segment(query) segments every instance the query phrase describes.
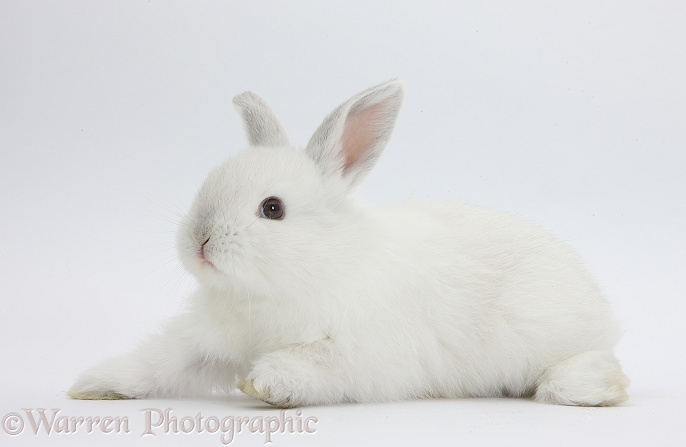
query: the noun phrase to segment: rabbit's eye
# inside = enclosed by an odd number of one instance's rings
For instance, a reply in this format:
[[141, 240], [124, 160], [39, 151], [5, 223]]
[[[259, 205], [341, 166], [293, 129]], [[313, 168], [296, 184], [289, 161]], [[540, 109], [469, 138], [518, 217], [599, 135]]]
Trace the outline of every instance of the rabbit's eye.
[[260, 210], [260, 217], [275, 220], [279, 220], [283, 219], [284, 215], [285, 208], [281, 200], [275, 197], [271, 197], [264, 200], [261, 205]]

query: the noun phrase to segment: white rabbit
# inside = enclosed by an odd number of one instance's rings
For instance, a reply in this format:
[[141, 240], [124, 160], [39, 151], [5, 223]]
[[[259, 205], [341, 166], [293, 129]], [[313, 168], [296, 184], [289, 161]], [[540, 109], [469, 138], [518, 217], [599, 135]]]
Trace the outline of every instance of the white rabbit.
[[251, 148], [211, 171], [178, 232], [178, 246], [181, 260], [200, 282], [185, 311], [130, 354], [110, 360], [83, 373], [68, 393], [75, 399], [136, 398], [195, 395], [238, 388], [249, 395], [280, 407], [347, 402], [370, 402], [432, 397], [531, 396], [537, 401], [568, 405], [612, 406], [625, 400], [628, 382], [612, 352], [620, 334], [609, 305], [575, 254], [559, 241], [532, 224], [511, 215], [459, 202], [428, 204], [410, 201], [373, 210], [356, 204], [349, 196], [377, 161], [390, 136], [405, 92], [401, 81], [390, 81], [359, 93], [330, 113], [303, 150], [292, 147], [277, 119], [262, 99], [248, 91], [233, 99], [243, 118]]

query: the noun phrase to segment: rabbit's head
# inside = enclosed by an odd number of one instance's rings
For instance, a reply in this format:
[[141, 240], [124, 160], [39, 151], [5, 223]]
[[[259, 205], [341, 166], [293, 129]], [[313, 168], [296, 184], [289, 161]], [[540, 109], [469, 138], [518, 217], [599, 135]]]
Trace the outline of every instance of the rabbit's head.
[[377, 161], [391, 134], [403, 98], [403, 83], [391, 81], [359, 93], [333, 111], [319, 127], [304, 150], [292, 146], [279, 122], [263, 100], [249, 91], [234, 98], [234, 103], [242, 116], [250, 145], [246, 151], [226, 161], [208, 175], [179, 231], [178, 244], [181, 261], [205, 286], [234, 289], [245, 294], [279, 298], [285, 294], [296, 295], [307, 288], [325, 287], [328, 280], [356, 261], [356, 253], [349, 253], [351, 242], [364, 240], [365, 213], [349, 200], [350, 193]]

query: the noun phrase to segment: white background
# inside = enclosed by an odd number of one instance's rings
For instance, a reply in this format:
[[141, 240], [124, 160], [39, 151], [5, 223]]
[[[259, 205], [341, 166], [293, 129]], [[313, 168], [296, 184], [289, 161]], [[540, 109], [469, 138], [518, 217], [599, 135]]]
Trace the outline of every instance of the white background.
[[[627, 331], [616, 352], [632, 382], [630, 400], [621, 408], [589, 409], [556, 407], [519, 400], [445, 400], [303, 409], [303, 414], [319, 418], [316, 435], [281, 435], [274, 445], [447, 445], [580, 445], [679, 445], [685, 438], [684, 338], [686, 241], [686, 180], [686, 3], [678, 1], [520, 1], [516, 2], [280, 1], [1, 1], [0, 6], [0, 350], [0, 416], [27, 408], [57, 408], [66, 416], [127, 416], [134, 426], [130, 434], [65, 434], [8, 436], [0, 428], [0, 445], [61, 444], [221, 445], [217, 435], [175, 434], [141, 437], [144, 407], [173, 408], [178, 416], [277, 415], [243, 396], [222, 399], [113, 402], [74, 402], [64, 394], [79, 372], [105, 357], [125, 351], [179, 309], [193, 282], [174, 257], [174, 228], [209, 169], [245, 146], [241, 124], [231, 105], [231, 97], [249, 88], [265, 98], [282, 120], [293, 141], [303, 145], [327, 113], [357, 91], [396, 76], [407, 81], [407, 99], [388, 149], [357, 195], [370, 206], [414, 195], [427, 200], [458, 198], [520, 214], [555, 232], [580, 252], [610, 298]], [[263, 437], [244, 433], [234, 444], [263, 445]]]

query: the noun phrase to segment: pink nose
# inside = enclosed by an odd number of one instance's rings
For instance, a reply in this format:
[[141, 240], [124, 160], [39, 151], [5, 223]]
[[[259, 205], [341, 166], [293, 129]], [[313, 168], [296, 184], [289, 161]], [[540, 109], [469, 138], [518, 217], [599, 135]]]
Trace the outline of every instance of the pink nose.
[[207, 243], [209, 242], [210, 238], [209, 238], [204, 242], [203, 242], [198, 253], [198, 257], [201, 262], [201, 263], [205, 264], [206, 263], [212, 265], [211, 261], [208, 260], [205, 254], [204, 250]]

